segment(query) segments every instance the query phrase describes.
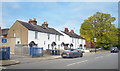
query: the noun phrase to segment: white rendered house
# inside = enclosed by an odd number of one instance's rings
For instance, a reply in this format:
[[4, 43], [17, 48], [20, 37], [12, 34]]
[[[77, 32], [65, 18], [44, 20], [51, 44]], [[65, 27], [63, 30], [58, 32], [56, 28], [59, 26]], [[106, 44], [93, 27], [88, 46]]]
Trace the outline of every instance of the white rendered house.
[[61, 47], [61, 43], [63, 42], [63, 34], [59, 33], [58, 31], [53, 28], [48, 27], [48, 26], [47, 22], [45, 22], [40, 26], [41, 25], [37, 25], [37, 23], [36, 19], [31, 20], [30, 18], [29, 21], [30, 22], [26, 22], [18, 20], [14, 23], [14, 24], [10, 29], [9, 33], [8, 33], [10, 38], [11, 37], [19, 38], [19, 40], [15, 42], [19, 42], [19, 44], [24, 44], [22, 45], [27, 44], [29, 44], [31, 42], [35, 42], [35, 45], [36, 43], [38, 47], [43, 47], [44, 50], [48, 49], [52, 49], [52, 45], [51, 47], [52, 43], [56, 44], [53, 48], [54, 50], [55, 48], [60, 50], [65, 49]]
[[[85, 43], [85, 39], [74, 33], [74, 31], [70, 31], [69, 33], [68, 29], [64, 31], [60, 31], [53, 28], [50, 28], [47, 23], [48, 22], [44, 22], [41, 26], [39, 25], [37, 25], [37, 23], [36, 19], [31, 20], [30, 18], [29, 21], [30, 22], [26, 22], [18, 20], [15, 22], [8, 32], [8, 36], [11, 37], [17, 38], [16, 43], [16, 45], [19, 41], [19, 44], [28, 44], [32, 42], [32, 41], [36, 43], [34, 44], [37, 44], [38, 47], [42, 47], [44, 50], [49, 49], [56, 49], [63, 50], [65, 49], [63, 45], [62, 47], [62, 43], [63, 43], [68, 47], [72, 46], [71, 48], [77, 49], [76, 48], [82, 47], [84, 48]], [[53, 42], [55, 46], [54, 47], [52, 46]]]
[[[61, 31], [57, 30], [64, 35], [64, 45], [65, 43], [67, 47], [75, 49], [80, 48], [86, 49], [85, 48], [85, 44], [86, 46], [85, 41], [86, 40], [82, 37], [81, 37], [75, 33], [74, 32], [72, 29], [69, 33], [69, 31], [68, 28], [65, 28], [65, 31]], [[72, 48], [71, 46], [72, 43]]]

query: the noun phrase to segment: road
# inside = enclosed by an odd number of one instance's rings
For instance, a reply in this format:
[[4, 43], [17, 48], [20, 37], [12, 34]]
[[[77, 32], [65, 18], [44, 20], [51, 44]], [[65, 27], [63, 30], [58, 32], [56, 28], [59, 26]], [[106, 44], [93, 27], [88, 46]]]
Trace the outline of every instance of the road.
[[51, 60], [36, 62], [29, 63], [23, 64], [19, 64], [5, 67], [8, 69], [118, 69], [118, 53], [115, 53], [105, 52], [103, 53], [89, 54], [84, 56], [81, 58], [82, 57], [76, 58], [63, 58], [59, 59]]

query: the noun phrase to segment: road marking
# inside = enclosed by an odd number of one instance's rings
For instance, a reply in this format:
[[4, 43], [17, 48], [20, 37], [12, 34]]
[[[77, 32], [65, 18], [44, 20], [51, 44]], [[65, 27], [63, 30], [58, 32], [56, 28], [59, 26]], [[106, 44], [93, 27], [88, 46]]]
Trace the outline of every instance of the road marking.
[[108, 54], [105, 56], [109, 56], [113, 54]]
[[83, 61], [82, 61], [70, 64], [69, 64], [65, 66], [69, 66], [81, 63], [87, 62], [89, 60], [85, 60]]
[[95, 59], [101, 58], [99, 57], [95, 57]]
[[98, 56], [100, 57], [95, 57], [95, 59], [102, 58], [104, 57], [102, 56]]

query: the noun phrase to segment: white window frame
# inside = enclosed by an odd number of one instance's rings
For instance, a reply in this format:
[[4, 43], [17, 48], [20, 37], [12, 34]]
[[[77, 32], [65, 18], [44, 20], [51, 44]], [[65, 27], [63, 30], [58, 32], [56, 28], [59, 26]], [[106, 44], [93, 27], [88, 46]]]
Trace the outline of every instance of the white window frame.
[[58, 41], [60, 41], [60, 35], [58, 35]]
[[48, 41], [50, 38], [50, 34], [48, 32]]
[[16, 37], [16, 33], [14, 32], [13, 36]]
[[35, 35], [35, 39], [38, 39], [38, 32], [36, 30]]

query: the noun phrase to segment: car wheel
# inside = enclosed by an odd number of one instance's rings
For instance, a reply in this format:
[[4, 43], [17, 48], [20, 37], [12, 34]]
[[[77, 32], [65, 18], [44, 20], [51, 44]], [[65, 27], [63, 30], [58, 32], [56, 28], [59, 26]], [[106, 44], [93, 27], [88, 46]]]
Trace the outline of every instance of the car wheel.
[[83, 57], [83, 53], [81, 53], [80, 57]]
[[64, 58], [66, 57], [61, 57]]

